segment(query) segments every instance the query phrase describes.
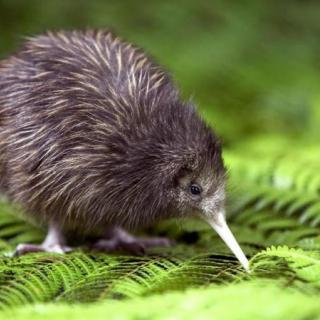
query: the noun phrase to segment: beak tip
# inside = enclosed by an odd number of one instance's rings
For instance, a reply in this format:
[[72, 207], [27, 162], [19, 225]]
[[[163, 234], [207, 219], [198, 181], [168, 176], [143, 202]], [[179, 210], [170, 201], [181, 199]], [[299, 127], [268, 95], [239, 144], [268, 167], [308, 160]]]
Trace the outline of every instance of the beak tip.
[[217, 221], [208, 221], [209, 223], [222, 239], [225, 243], [227, 245], [237, 258], [245, 270], [249, 273], [251, 272], [250, 268], [249, 267], [249, 262], [235, 238], [232, 233], [227, 224], [225, 220], [224, 215], [220, 214], [222, 215], [219, 215]]
[[242, 266], [245, 270], [246, 272], [251, 273], [251, 270], [249, 264], [249, 262], [246, 257], [246, 261], [240, 262]]

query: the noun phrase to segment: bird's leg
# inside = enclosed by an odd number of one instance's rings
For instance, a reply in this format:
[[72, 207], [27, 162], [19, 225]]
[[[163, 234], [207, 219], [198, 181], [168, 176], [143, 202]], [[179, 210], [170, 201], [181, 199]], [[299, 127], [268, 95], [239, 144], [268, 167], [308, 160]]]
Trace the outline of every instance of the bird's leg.
[[158, 246], [167, 247], [173, 244], [171, 241], [165, 238], [159, 237], [150, 238], [146, 237], [135, 237], [124, 230], [118, 227], [110, 228], [105, 235], [105, 237], [99, 240], [94, 244], [94, 248], [100, 251], [112, 252], [121, 250], [131, 254], [138, 255], [144, 254], [147, 248], [156, 247]]
[[64, 253], [69, 252], [73, 249], [65, 245], [65, 238], [61, 229], [52, 223], [49, 227], [47, 235], [45, 239], [41, 245], [29, 244], [19, 244], [16, 248], [14, 255], [19, 256], [27, 253], [34, 252], [43, 252]]

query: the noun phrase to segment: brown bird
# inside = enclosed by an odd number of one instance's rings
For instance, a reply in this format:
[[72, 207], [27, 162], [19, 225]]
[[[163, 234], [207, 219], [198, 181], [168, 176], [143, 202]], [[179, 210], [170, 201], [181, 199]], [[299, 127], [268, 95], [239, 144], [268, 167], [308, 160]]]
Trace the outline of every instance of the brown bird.
[[0, 190], [10, 199], [22, 207], [27, 216], [37, 223], [48, 226], [48, 235], [41, 245], [21, 244], [16, 248], [17, 255], [32, 251], [66, 252], [70, 250], [66, 243], [66, 237], [76, 233], [84, 234], [99, 233], [102, 237], [94, 246], [99, 249], [109, 251], [121, 249], [140, 254], [146, 247], [169, 244], [168, 240], [160, 238], [137, 238], [123, 230], [133, 230], [153, 223], [164, 218], [198, 216], [209, 222], [239, 259], [244, 268], [248, 269], [248, 262], [225, 222], [224, 203], [225, 172], [219, 140], [197, 113], [192, 103], [182, 101], [176, 88], [167, 73], [153, 62], [143, 51], [105, 31], [84, 31], [48, 33], [27, 40], [18, 52], [0, 63]]

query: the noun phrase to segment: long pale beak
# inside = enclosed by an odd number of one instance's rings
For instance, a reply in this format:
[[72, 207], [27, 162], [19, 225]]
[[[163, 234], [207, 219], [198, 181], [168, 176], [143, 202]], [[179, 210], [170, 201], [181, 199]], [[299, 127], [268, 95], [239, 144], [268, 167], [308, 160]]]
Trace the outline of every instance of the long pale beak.
[[242, 265], [245, 270], [249, 272], [249, 262], [239, 245], [228, 226], [226, 222], [224, 212], [222, 211], [216, 215], [212, 218], [207, 218], [208, 223], [209, 223], [222, 239], [234, 254]]

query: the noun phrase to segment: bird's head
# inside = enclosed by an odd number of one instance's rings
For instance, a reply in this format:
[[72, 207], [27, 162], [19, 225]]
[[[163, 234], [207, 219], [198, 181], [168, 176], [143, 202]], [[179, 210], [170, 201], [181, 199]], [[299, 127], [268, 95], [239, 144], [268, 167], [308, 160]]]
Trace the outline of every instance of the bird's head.
[[226, 222], [225, 211], [225, 193], [226, 171], [222, 159], [220, 146], [217, 143], [211, 153], [207, 152], [199, 156], [199, 154], [189, 158], [189, 159], [176, 175], [171, 192], [171, 198], [174, 204], [174, 208], [180, 216], [197, 216], [207, 221], [223, 240], [235, 255], [247, 271], [249, 268], [247, 259], [233, 235]]

